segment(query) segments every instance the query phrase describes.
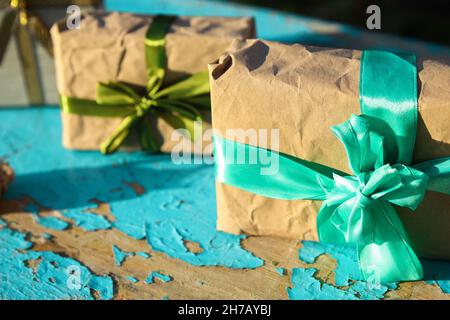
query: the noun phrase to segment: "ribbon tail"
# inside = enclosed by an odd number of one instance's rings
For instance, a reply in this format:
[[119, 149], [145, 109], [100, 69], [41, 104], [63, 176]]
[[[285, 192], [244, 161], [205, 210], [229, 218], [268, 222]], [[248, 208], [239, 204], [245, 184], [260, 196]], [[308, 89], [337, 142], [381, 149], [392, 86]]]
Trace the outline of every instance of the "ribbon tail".
[[138, 119], [138, 117], [134, 115], [131, 115], [124, 118], [118, 127], [116, 128], [111, 136], [101, 144], [100, 149], [103, 154], [109, 154], [114, 152], [118, 150], [123, 143], [126, 138], [129, 134], [132, 126]]
[[445, 157], [427, 161], [414, 165], [413, 167], [423, 172], [427, 175], [429, 179], [428, 181], [427, 190], [438, 192], [450, 195], [450, 157]]
[[171, 113], [177, 113], [182, 117], [190, 119], [196, 121], [202, 121], [202, 116], [196, 108], [185, 102], [174, 100], [156, 100], [155, 105], [157, 107], [165, 110]]
[[211, 101], [210, 96], [209, 94], [205, 94], [207, 95], [198, 96], [190, 98], [186, 98], [182, 100], [184, 101], [195, 106], [199, 109], [203, 109], [210, 110], [211, 105]]
[[189, 135], [189, 139], [193, 142], [195, 142], [195, 128], [196, 124], [195, 123], [199, 120], [194, 120], [189, 117], [187, 117], [180, 115], [174, 115], [170, 113], [166, 112], [158, 112], [157, 115], [166, 121], [172, 128], [177, 129], [183, 129], [187, 131]]
[[320, 209], [318, 214], [317, 221], [317, 228], [319, 240], [320, 242], [344, 245], [347, 244], [345, 236], [345, 232], [340, 228], [338, 224], [333, 223], [333, 216], [338, 206], [330, 206], [324, 203]]
[[367, 244], [358, 246], [359, 260], [360, 268], [364, 279], [368, 281], [374, 281], [380, 283], [386, 283], [398, 281], [411, 281], [423, 279], [423, 270], [420, 262], [413, 250], [410, 244], [405, 230], [394, 208], [387, 202], [381, 201], [374, 204], [374, 230], [372, 242]]
[[192, 98], [198, 96], [209, 94], [210, 90], [209, 81], [209, 75], [207, 71], [203, 71], [195, 74], [185, 79], [161, 90], [154, 95], [155, 98], [166, 97], [170, 99], [179, 99]]
[[[267, 149], [261, 148], [230, 140], [215, 135], [213, 138], [216, 177], [218, 181], [232, 186], [270, 198], [290, 200], [300, 199], [319, 200], [324, 200], [327, 196], [320, 183], [331, 185], [333, 180], [329, 177], [334, 173], [332, 169], [318, 164], [295, 158], [291, 156]], [[318, 182], [320, 176], [321, 183]]]
[[74, 98], [75, 97], [60, 96], [60, 104], [62, 112], [66, 113], [89, 116], [108, 117], [116, 118], [117, 117], [124, 117], [134, 112], [135, 108], [131, 105], [104, 105], [100, 104], [93, 100]]
[[4, 13], [3, 18], [0, 24], [0, 66], [2, 63], [3, 57], [5, 53], [10, 39], [12, 34], [12, 30], [17, 16], [17, 10], [10, 8], [6, 8]]
[[321, 242], [345, 245], [357, 245], [364, 244], [370, 241], [371, 237], [374, 233], [373, 214], [369, 208], [360, 208], [355, 201], [355, 199], [350, 199], [339, 205], [333, 205], [329, 206], [326, 201], [318, 213], [317, 224], [319, 239]]
[[155, 134], [152, 130], [152, 126], [151, 121], [149, 117], [143, 117], [141, 121], [139, 123], [139, 142], [142, 149], [151, 152], [156, 152], [160, 150], [160, 148], [161, 144], [159, 143]]

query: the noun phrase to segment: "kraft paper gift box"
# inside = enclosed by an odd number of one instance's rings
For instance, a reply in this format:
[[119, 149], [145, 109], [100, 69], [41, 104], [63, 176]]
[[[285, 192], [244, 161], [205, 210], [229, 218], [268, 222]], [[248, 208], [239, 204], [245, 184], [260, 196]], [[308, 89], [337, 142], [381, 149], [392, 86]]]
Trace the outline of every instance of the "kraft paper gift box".
[[[224, 138], [227, 129], [257, 130], [264, 129], [279, 129], [279, 151], [292, 156], [325, 165], [350, 174], [347, 156], [343, 146], [329, 128], [349, 119], [351, 114], [360, 114], [359, 85], [361, 51], [303, 46], [298, 44], [288, 45], [260, 40], [234, 41], [231, 49], [216, 62], [209, 65], [211, 90], [213, 129]], [[279, 236], [307, 240], [318, 240], [316, 218], [323, 201], [301, 200], [284, 200], [269, 198], [222, 183], [216, 182], [217, 210], [217, 229], [235, 234]], [[418, 85], [418, 108], [419, 114], [413, 163], [450, 155], [450, 67], [448, 61], [435, 61], [422, 57], [417, 57]], [[420, 257], [450, 259], [450, 197], [441, 193], [427, 191], [424, 200], [414, 212], [399, 206], [395, 207], [411, 239], [413, 248]], [[247, 139], [244, 143], [270, 149], [271, 145], [269, 133], [269, 143], [261, 146]]]
[[[147, 30], [154, 20], [153, 16], [124, 13], [95, 11], [83, 14], [79, 29], [67, 29], [64, 20], [52, 27], [51, 34], [53, 38], [58, 91], [60, 95], [95, 100], [96, 96], [96, 85], [100, 82], [117, 81], [145, 88], [148, 80], [144, 44]], [[192, 74], [207, 70], [207, 64], [213, 61], [223, 54], [234, 38], [246, 39], [256, 36], [253, 18], [195, 17], [176, 17], [165, 36], [165, 49], [167, 60], [164, 80], [164, 84], [172, 84]], [[102, 142], [110, 136], [121, 122], [122, 118], [107, 118], [95, 116], [79, 115], [62, 112], [63, 144], [67, 149], [96, 150]], [[160, 152], [170, 152], [179, 141], [172, 141], [171, 136], [174, 130], [165, 120], [152, 118], [154, 132], [160, 144]], [[138, 149], [133, 131], [125, 143], [126, 149]], [[210, 111], [203, 111], [203, 130], [210, 128]]]

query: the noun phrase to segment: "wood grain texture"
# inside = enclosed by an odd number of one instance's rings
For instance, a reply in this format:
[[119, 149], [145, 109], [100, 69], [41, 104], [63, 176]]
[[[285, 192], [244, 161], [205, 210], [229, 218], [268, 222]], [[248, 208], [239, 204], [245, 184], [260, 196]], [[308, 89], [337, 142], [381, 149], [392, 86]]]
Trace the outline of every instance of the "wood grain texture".
[[[28, 234], [28, 240], [33, 242], [32, 251], [51, 251], [78, 260], [96, 274], [108, 274], [113, 277], [115, 285], [114, 299], [162, 299], [166, 297], [173, 299], [287, 299], [286, 288], [291, 286], [291, 268], [313, 267], [318, 269], [316, 276], [321, 282], [334, 285], [334, 271], [336, 267], [336, 261], [328, 255], [321, 255], [314, 264], [306, 264], [298, 259], [298, 249], [303, 245], [298, 241], [267, 237], [250, 237], [244, 240], [242, 246], [264, 260], [264, 266], [253, 270], [245, 269], [236, 270], [223, 267], [196, 267], [178, 259], [169, 258], [166, 254], [153, 251], [144, 240], [136, 240], [117, 230], [104, 230], [93, 232], [87, 232], [76, 226], [64, 231], [59, 231], [46, 228], [37, 223], [30, 213], [24, 212], [23, 208], [28, 204], [29, 198], [18, 201], [0, 201], [0, 217], [7, 222], [9, 227]], [[421, 282], [402, 282], [398, 289], [390, 291], [386, 294], [385, 299], [450, 299], [450, 295], [446, 294], [437, 286]], [[147, 259], [137, 255], [126, 258], [122, 266], [115, 266], [113, 253], [111, 249], [114, 244], [127, 252], [147, 252], [152, 256]], [[157, 280], [152, 284], [146, 284], [144, 280], [152, 270], [157, 270], [170, 276], [173, 280], [167, 283]], [[100, 204], [98, 212], [108, 215], [107, 204]], [[58, 212], [43, 210], [40, 215], [54, 215], [58, 216]], [[277, 267], [286, 268], [286, 274], [282, 276], [275, 271]], [[140, 282], [131, 283], [126, 276], [136, 277]], [[53, 237], [49, 241], [41, 236], [46, 232]]]

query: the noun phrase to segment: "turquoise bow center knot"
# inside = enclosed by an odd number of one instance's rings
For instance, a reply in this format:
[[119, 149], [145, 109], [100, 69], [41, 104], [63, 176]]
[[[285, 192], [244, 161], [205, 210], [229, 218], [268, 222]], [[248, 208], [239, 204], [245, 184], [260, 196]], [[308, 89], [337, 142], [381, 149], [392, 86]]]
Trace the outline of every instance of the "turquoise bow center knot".
[[364, 209], [370, 209], [375, 201], [387, 201], [393, 204], [410, 208], [415, 210], [422, 200], [425, 194], [428, 181], [428, 176], [420, 171], [402, 164], [391, 165], [386, 164], [372, 171], [360, 173], [355, 176], [344, 176], [334, 175], [332, 186], [325, 187], [326, 197], [326, 202], [328, 206], [341, 206]]
[[357, 205], [361, 208], [365, 208], [369, 206], [374, 200], [371, 197], [364, 194], [361, 187], [356, 190], [356, 201]]

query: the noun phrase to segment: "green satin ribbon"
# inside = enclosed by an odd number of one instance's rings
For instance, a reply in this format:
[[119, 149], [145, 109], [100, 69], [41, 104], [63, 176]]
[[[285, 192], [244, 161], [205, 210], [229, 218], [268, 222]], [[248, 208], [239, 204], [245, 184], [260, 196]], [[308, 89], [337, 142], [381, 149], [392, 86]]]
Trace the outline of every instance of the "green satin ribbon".
[[[366, 51], [362, 57], [360, 81], [361, 106], [364, 114], [359, 116], [353, 115], [344, 123], [332, 127], [332, 131], [343, 144], [347, 153], [350, 167], [354, 175], [350, 176], [328, 167], [284, 154], [214, 136], [215, 167], [217, 180], [253, 193], [276, 199], [295, 200], [324, 200], [317, 219], [319, 241], [358, 246], [359, 264], [364, 279], [374, 277], [384, 283], [396, 281], [418, 280], [423, 277], [422, 266], [411, 246], [405, 230], [395, 210], [395, 205], [415, 210], [423, 199], [427, 190], [450, 194], [450, 157], [436, 159], [409, 166], [412, 150], [410, 144], [414, 144], [417, 121], [417, 91], [411, 84], [415, 84], [416, 68], [412, 57], [383, 51]], [[266, 165], [258, 161], [250, 160], [251, 154], [258, 159], [263, 156], [278, 160], [278, 171], [270, 175], [261, 174]], [[398, 121], [398, 115], [404, 115], [403, 121]], [[392, 82], [396, 75], [400, 79]], [[387, 108], [383, 105], [388, 100]]]
[[122, 121], [109, 138], [101, 144], [100, 149], [102, 153], [107, 154], [114, 152], [120, 147], [133, 128], [137, 129], [142, 150], [158, 151], [160, 147], [153, 132], [149, 115], [162, 118], [175, 129], [186, 129], [190, 134], [190, 138], [194, 139], [194, 122], [202, 120], [199, 110], [210, 108], [208, 71], [200, 72], [169, 86], [163, 87], [166, 64], [165, 37], [174, 19], [172, 16], [156, 16], [147, 31], [145, 42], [145, 53], [148, 77], [148, 81], [145, 89], [118, 82], [101, 83], [97, 84], [96, 100], [87, 100], [74, 97], [60, 96], [62, 112], [74, 114], [101, 117], [122, 117]]

